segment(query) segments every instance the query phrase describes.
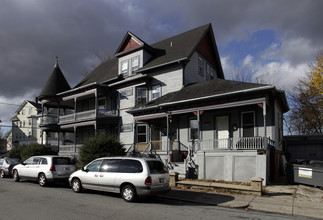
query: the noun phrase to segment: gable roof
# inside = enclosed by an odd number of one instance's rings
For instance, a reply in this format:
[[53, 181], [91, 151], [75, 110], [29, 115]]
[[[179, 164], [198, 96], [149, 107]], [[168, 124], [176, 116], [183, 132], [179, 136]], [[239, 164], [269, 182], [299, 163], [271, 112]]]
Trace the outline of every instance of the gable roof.
[[[135, 38], [142, 43], [139, 47], [143, 47], [149, 51], [153, 55], [151, 59], [141, 68], [135, 72], [144, 72], [165, 65], [176, 62], [181, 61], [189, 60], [193, 53], [196, 49], [199, 43], [203, 38], [208, 33], [212, 39], [212, 48], [215, 52], [216, 56], [218, 56], [218, 52], [216, 47], [212, 29], [211, 24], [207, 24], [196, 28], [177, 35], [150, 45], [150, 46], [130, 32], [127, 33], [122, 42], [118, 48], [116, 52], [116, 56], [122, 55], [129, 52], [124, 50], [130, 40], [130, 36]], [[106, 61], [101, 64], [88, 75], [79, 83], [74, 87], [79, 87], [90, 83], [97, 82], [102, 83], [114, 78], [118, 78], [118, 58], [113, 58], [113, 59]], [[218, 59], [219, 77], [224, 78], [222, 69], [220, 61]], [[137, 47], [133, 47], [135, 48], [130, 48], [130, 52], [138, 48]]]
[[114, 78], [117, 78], [118, 76], [118, 58], [113, 58], [102, 63], [97, 67], [80, 82], [75, 86], [75, 88], [92, 83], [97, 82], [104, 82]]
[[233, 95], [239, 94], [244, 96], [248, 93], [252, 93], [269, 90], [276, 90], [274, 86], [263, 84], [250, 83], [227, 80], [216, 78], [216, 79], [193, 84], [184, 87], [180, 90], [175, 92], [169, 93], [161, 97], [151, 101], [142, 106], [134, 108], [133, 110], [127, 111], [131, 113], [144, 110], [145, 108], [148, 109], [159, 108], [163, 106], [179, 105], [181, 103], [187, 103], [195, 101], [201, 101], [211, 99], [221, 98]]
[[61, 92], [63, 92], [71, 89], [71, 88], [67, 81], [58, 65], [58, 62], [56, 57], [56, 63], [52, 72], [50, 76], [46, 82], [45, 85], [40, 93], [39, 98], [46, 97], [52, 97]]
[[41, 104], [31, 101], [27, 100], [23, 100], [25, 101], [20, 105], [16, 111], [16, 113], [20, 112], [23, 107], [28, 103], [29, 103], [37, 109], [41, 109]]

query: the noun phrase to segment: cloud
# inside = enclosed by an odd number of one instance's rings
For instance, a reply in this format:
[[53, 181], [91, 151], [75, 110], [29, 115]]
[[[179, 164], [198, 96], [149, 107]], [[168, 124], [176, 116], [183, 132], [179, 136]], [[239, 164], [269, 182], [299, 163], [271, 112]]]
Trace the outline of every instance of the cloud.
[[[145, 0], [133, 1], [128, 0], [116, 1], [105, 0], [99, 1], [75, 0], [11, 0], [1, 1], [0, 14], [0, 78], [1, 82], [0, 93], [4, 101], [22, 103], [24, 99], [32, 100], [38, 95], [53, 69], [55, 57], [59, 56], [59, 64], [70, 85], [74, 86], [83, 78], [87, 69], [95, 60], [95, 54], [107, 51], [113, 55], [127, 31], [131, 31], [147, 43], [153, 43], [171, 36], [207, 23], [212, 23], [216, 40], [222, 60], [222, 65], [226, 76], [233, 73], [241, 68], [245, 71], [249, 70], [258, 77], [269, 76], [273, 78], [279, 78], [285, 70], [285, 76], [295, 78], [305, 70], [308, 63], [313, 60], [318, 50], [323, 48], [323, 30], [321, 26], [323, 1], [319, 0], [244, 0], [206, 0], [202, 1], [188, 0], [180, 0], [150, 1]], [[251, 53], [247, 47], [242, 55], [238, 56], [242, 51], [232, 49], [233, 54], [226, 54], [225, 48], [232, 47], [232, 42], [252, 42], [254, 34], [264, 29], [271, 30], [275, 33], [276, 40], [269, 46], [259, 53]], [[6, 110], [0, 104], [0, 119], [4, 115], [8, 115]], [[256, 43], [252, 47], [257, 47]]]

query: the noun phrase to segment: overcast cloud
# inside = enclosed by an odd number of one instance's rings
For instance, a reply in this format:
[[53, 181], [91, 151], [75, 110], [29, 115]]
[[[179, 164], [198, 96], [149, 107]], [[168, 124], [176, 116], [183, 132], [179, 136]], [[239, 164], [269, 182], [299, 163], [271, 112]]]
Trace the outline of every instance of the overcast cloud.
[[109, 52], [112, 57], [127, 31], [130, 31], [148, 43], [152, 43], [207, 23], [212, 24], [226, 79], [232, 78], [234, 71], [238, 70], [251, 73], [253, 78], [272, 83], [280, 89], [290, 89], [297, 79], [303, 75], [308, 69], [308, 64], [314, 61], [323, 44], [322, 14], [323, 0], [227, 0], [223, 1], [211, 0], [174, 0], [152, 1], [146, 0], [134, 1], [122, 0], [118, 1], [100, 0], [0, 0], [0, 77], [1, 81], [0, 92], [0, 119], [4, 122], [8, 121], [13, 116], [18, 106], [8, 105], [1, 103], [20, 104], [26, 99], [33, 100], [40, 92], [53, 69], [55, 57], [59, 56], [59, 64], [69, 84], [73, 87], [83, 78], [88, 70], [96, 61], [95, 54]]

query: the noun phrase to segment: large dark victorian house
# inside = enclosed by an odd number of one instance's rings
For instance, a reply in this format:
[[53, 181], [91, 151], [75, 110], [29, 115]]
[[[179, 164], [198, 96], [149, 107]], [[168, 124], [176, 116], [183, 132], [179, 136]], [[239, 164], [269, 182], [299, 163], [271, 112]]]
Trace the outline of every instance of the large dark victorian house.
[[279, 158], [282, 150], [283, 114], [289, 110], [284, 92], [271, 85], [248, 83], [225, 80], [211, 24], [208, 24], [150, 45], [128, 31], [117, 49], [115, 57], [102, 63], [73, 88], [70, 87], [57, 63], [38, 98], [42, 106], [42, 115], [41, 130], [51, 137], [55, 136], [57, 148], [60, 154], [77, 156], [79, 147], [88, 138], [100, 134], [114, 136], [123, 143], [129, 153], [138, 152], [144, 153], [155, 152], [165, 163], [172, 162], [183, 163], [187, 171], [193, 172], [199, 178], [233, 181], [248, 181], [255, 176], [261, 177], [268, 183], [279, 168]]

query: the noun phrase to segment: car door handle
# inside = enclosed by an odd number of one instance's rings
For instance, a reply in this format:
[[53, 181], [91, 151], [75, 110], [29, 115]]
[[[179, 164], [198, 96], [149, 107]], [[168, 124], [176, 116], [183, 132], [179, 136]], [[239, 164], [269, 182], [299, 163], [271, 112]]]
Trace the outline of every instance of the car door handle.
[[95, 173], [94, 177], [98, 177], [97, 173], [96, 175]]
[[105, 176], [101, 174], [100, 177], [104, 177]]

